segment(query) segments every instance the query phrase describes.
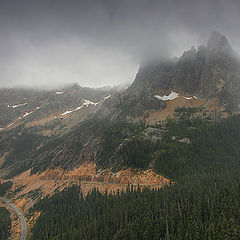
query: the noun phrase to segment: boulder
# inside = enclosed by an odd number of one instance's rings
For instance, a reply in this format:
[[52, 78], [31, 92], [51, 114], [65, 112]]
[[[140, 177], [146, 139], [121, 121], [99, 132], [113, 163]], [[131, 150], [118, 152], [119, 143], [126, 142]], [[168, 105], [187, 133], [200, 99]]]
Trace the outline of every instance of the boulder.
[[150, 127], [146, 128], [141, 134], [141, 138], [146, 141], [150, 141], [155, 142], [160, 141], [164, 138], [163, 137], [166, 130]]

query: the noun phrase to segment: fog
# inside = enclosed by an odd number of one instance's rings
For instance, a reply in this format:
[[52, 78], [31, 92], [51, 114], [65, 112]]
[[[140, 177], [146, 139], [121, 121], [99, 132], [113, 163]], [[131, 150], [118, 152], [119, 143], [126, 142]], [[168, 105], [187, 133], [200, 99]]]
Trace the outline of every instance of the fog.
[[83, 86], [98, 87], [108, 85], [128, 84], [133, 81], [139, 65], [144, 56], [162, 58], [178, 56], [193, 45], [197, 46], [206, 43], [208, 36], [212, 30], [216, 30], [227, 36], [234, 50], [240, 52], [239, 38], [240, 14], [240, 2], [231, 0], [214, 0], [208, 1], [180, 0], [93, 0], [89, 1], [73, 0], [20, 0], [0, 0], [0, 87], [10, 87], [19, 86], [52, 88], [76, 82]]

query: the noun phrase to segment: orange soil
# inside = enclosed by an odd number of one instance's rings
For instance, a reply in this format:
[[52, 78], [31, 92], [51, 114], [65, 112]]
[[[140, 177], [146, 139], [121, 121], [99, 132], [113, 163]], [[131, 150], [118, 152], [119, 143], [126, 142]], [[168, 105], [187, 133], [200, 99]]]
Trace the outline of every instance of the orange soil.
[[198, 107], [202, 106], [210, 113], [215, 111], [219, 112], [221, 111], [218, 99], [214, 98], [209, 100], [203, 99], [196, 99], [192, 97], [193, 98], [189, 100], [185, 99], [180, 93], [179, 97], [173, 100], [169, 100], [165, 101], [166, 105], [167, 105], [165, 109], [149, 113], [149, 115], [146, 119], [147, 122], [151, 124], [157, 123], [158, 121], [165, 120], [169, 117], [173, 117], [175, 110], [176, 107]]
[[[32, 229], [34, 225], [38, 219], [41, 213], [37, 211], [35, 211], [31, 217], [28, 222], [28, 229]], [[31, 236], [31, 231], [30, 234]]]
[[[107, 169], [97, 174], [94, 163], [88, 163], [84, 162], [80, 167], [73, 170], [69, 172], [65, 172], [62, 168], [49, 169], [39, 174], [30, 175], [30, 170], [27, 171], [16, 177], [13, 185], [12, 190], [13, 190], [21, 186], [24, 186], [19, 193], [15, 196], [17, 200], [16, 200], [15, 204], [24, 211], [25, 211], [31, 207], [37, 199], [33, 200], [29, 198], [24, 198], [20, 195], [25, 195], [31, 191], [41, 188], [41, 196], [38, 198], [42, 198], [48, 195], [52, 195], [56, 189], [61, 191], [64, 187], [74, 185], [82, 185], [82, 190], [84, 196], [94, 188], [98, 188], [100, 192], [115, 192], [118, 190], [126, 189], [127, 184], [132, 184], [137, 185], [139, 184], [144, 186], [148, 185], [151, 187], [160, 187], [171, 182], [167, 179], [157, 174], [151, 169], [137, 172], [130, 169], [121, 170], [115, 173], [114, 173]], [[39, 179], [55, 180], [53, 181], [33, 181]], [[80, 180], [76, 182], [71, 182], [71, 180]], [[68, 181], [60, 181], [62, 180], [70, 180]], [[82, 180], [84, 182], [79, 182]]]
[[26, 127], [30, 127], [40, 125], [42, 125], [48, 122], [53, 120], [54, 118], [55, 120], [55, 116], [57, 116], [60, 114], [53, 114], [55, 115], [51, 115], [47, 117], [37, 120], [30, 122], [29, 121], [26, 125]]
[[79, 167], [69, 172], [64, 171], [63, 169], [59, 167], [54, 169], [49, 169], [39, 174], [30, 175], [30, 170], [23, 173], [15, 178], [17, 180], [23, 179], [24, 180], [43, 179], [66, 180], [82, 180], [89, 181], [106, 182], [126, 184], [130, 183], [135, 184], [157, 184], [161, 182], [165, 183], [169, 183], [169, 180], [157, 174], [151, 169], [143, 171], [134, 171], [129, 168], [124, 170], [121, 170], [115, 173], [112, 172], [108, 169], [104, 170], [99, 173], [96, 172], [96, 168], [94, 163], [90, 162], [90, 163], [85, 162]]

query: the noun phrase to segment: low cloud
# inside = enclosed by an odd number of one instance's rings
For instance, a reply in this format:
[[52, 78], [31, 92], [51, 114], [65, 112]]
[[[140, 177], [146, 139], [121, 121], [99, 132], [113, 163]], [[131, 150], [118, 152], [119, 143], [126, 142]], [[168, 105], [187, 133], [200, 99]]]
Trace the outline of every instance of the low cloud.
[[77, 82], [81, 85], [95, 87], [107, 85], [116, 85], [132, 82], [140, 62], [145, 55], [160, 58], [178, 56], [193, 45], [205, 44], [209, 33], [213, 30], [218, 30], [227, 36], [234, 49], [239, 52], [240, 48], [238, 41], [239, 37], [238, 28], [240, 24], [240, 2], [232, 0], [195, 1], [185, 0], [181, 1], [173, 0], [168, 1], [150, 0], [115, 1], [111, 0], [76, 1], [70, 0], [44, 0], [40, 1], [34, 0], [29, 1], [25, 0], [0, 0], [0, 87], [22, 85], [28, 86], [53, 87], [70, 83]]

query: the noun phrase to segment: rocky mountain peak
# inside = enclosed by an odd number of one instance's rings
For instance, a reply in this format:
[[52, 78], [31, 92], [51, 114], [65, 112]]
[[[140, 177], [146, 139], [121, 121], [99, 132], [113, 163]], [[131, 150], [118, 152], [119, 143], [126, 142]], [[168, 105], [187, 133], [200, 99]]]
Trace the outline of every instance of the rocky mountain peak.
[[207, 46], [208, 50], [213, 51], [221, 52], [222, 53], [226, 53], [228, 54], [233, 52], [232, 48], [229, 43], [229, 42], [226, 37], [217, 31], [213, 31], [210, 35], [209, 39], [207, 43]]
[[180, 59], [184, 59], [188, 58], [188, 59], [195, 56], [197, 52], [194, 46], [192, 46], [190, 50], [186, 51], [185, 51]]
[[152, 95], [156, 93], [169, 94], [172, 90], [186, 94], [190, 96], [197, 96], [203, 99], [211, 99], [215, 98], [219, 100], [221, 106], [225, 109], [236, 111], [240, 111], [240, 64], [226, 37], [217, 31], [213, 31], [210, 36], [208, 41], [207, 46], [200, 46], [197, 51], [193, 46], [189, 51], [185, 51], [178, 61], [165, 61], [152, 64], [143, 64], [139, 70], [133, 83], [129, 90], [130, 91], [137, 91], [146, 92], [146, 89], [151, 89]]

